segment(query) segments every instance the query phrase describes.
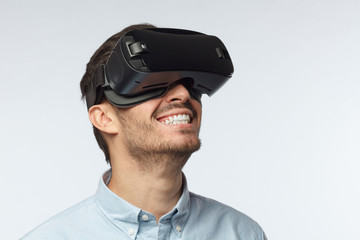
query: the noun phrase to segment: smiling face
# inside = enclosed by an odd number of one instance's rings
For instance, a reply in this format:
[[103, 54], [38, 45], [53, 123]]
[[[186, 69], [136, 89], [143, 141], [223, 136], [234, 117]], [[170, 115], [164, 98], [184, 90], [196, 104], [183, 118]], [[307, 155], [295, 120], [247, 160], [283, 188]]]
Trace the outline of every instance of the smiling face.
[[[158, 161], [165, 162], [178, 165], [178, 167], [182, 167], [193, 152], [198, 150], [200, 147], [199, 133], [201, 120], [201, 104], [196, 100], [191, 98], [187, 89], [182, 84], [177, 84], [170, 88], [165, 96], [158, 99], [154, 99], [130, 108], [124, 109], [117, 109], [117, 113], [119, 121], [119, 129], [121, 129], [121, 141], [129, 151], [129, 154], [136, 160], [144, 162], [148, 165]], [[153, 159], [148, 161], [149, 158]]]

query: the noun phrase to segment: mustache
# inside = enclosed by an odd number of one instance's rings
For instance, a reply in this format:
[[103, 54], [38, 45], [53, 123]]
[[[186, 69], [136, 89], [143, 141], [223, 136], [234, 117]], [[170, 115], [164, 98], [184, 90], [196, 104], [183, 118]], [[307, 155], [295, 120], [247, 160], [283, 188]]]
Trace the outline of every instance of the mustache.
[[193, 106], [192, 106], [190, 102], [181, 103], [177, 102], [174, 102], [170, 103], [166, 106], [160, 109], [157, 109], [153, 114], [154, 119], [155, 117], [156, 116], [163, 113], [164, 112], [174, 109], [185, 109], [183, 108], [190, 110], [192, 112], [193, 118], [197, 117], [197, 113]]

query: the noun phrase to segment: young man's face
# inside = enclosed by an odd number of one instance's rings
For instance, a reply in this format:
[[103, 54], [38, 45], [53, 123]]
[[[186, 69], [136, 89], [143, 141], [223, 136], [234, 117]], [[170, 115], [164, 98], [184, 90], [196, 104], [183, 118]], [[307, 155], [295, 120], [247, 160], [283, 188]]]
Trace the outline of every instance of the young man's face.
[[182, 84], [178, 84], [170, 88], [164, 97], [157, 99], [150, 100], [136, 106], [126, 109], [121, 109], [117, 110], [120, 128], [122, 132], [122, 141], [130, 151], [130, 153], [136, 155], [138, 154], [143, 155], [147, 153], [158, 154], [171, 153], [190, 154], [199, 149], [200, 145], [199, 134], [202, 110], [200, 103], [191, 97], [187, 89]]

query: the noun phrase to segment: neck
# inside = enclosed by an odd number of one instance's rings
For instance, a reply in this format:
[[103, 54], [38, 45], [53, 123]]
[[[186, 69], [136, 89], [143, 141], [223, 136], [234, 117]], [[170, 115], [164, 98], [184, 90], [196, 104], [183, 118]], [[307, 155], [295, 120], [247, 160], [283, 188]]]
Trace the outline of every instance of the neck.
[[[182, 173], [181, 168], [171, 168], [171, 164], [159, 164], [159, 161], [154, 161], [158, 165], [153, 167], [148, 166], [144, 167], [140, 162], [133, 159], [124, 159], [123, 157], [117, 161], [112, 161], [112, 177], [108, 186], [110, 190], [128, 202], [154, 215], [159, 222], [160, 217], [171, 211], [178, 201], [182, 193]], [[172, 161], [176, 161], [176, 159], [172, 159]]]

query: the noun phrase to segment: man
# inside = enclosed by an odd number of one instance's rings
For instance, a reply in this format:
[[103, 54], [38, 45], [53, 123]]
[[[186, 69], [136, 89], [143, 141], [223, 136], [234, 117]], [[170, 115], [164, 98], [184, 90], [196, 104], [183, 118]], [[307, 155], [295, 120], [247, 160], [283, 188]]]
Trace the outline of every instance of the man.
[[27, 235], [22, 239], [84, 239], [88, 240], [143, 239], [225, 239], [262, 240], [266, 239], [261, 227], [247, 216], [223, 204], [189, 192], [182, 168], [193, 152], [200, 148], [199, 134], [202, 109], [200, 97], [202, 93], [213, 94], [231, 75], [233, 70], [231, 60], [221, 41], [215, 37], [185, 30], [167, 29], [157, 29], [150, 25], [133, 25], [108, 39], [94, 54], [87, 65], [87, 69], [81, 81], [81, 91], [87, 103], [89, 116], [98, 142], [112, 168], [102, 176], [96, 195], [80, 203], [49, 220]]

